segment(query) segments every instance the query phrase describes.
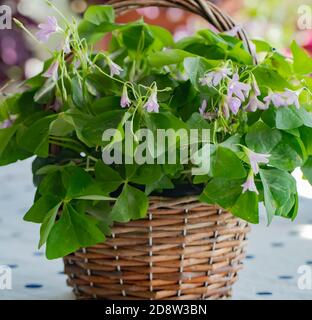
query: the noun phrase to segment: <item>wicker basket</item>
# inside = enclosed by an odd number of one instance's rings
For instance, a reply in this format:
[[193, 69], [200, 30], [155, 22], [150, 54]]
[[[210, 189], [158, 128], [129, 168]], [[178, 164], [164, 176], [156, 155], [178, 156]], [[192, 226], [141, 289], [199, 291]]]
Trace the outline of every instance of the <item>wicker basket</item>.
[[[249, 227], [247, 223], [218, 207], [214, 205], [206, 205], [199, 202], [195, 196], [176, 198], [152, 197], [151, 198], [147, 218], [123, 224], [115, 224], [112, 230], [112, 236], [103, 243], [87, 248], [82, 249], [64, 258], [65, 272], [68, 276], [68, 284], [73, 287], [78, 299], [150, 299], [154, 300], [169, 299], [179, 300], [186, 299], [218, 299], [230, 297], [232, 284], [237, 280], [237, 273], [242, 267], [246, 237]], [[112, 0], [107, 3], [113, 5], [117, 13], [122, 13], [130, 9], [151, 6], [178, 7], [202, 16], [220, 31], [227, 31], [235, 26], [232, 20], [211, 3], [204, 0]], [[246, 47], [251, 52], [247, 37], [244, 31], [240, 30], [237, 35], [244, 41]]]
[[245, 237], [249, 229], [248, 224], [214, 205], [204, 205], [198, 201], [196, 197], [186, 197], [175, 199], [169, 198], [151, 197], [148, 218], [114, 226], [112, 236], [103, 243], [77, 252], [65, 258], [65, 273], [69, 276], [68, 284], [74, 287], [74, 291], [78, 298], [95, 299], [190, 299], [217, 299], [231, 296], [231, 285], [236, 281], [237, 273], [242, 267], [241, 261], [244, 256]]

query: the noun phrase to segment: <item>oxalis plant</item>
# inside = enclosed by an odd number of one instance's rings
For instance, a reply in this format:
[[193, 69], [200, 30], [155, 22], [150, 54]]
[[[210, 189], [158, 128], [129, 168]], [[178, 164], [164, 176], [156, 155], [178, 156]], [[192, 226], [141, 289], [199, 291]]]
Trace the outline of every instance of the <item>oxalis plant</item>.
[[[300, 166], [306, 179], [312, 182], [312, 109], [311, 100], [312, 80], [309, 76], [312, 71], [312, 59], [294, 42], [291, 46], [293, 58], [285, 57], [263, 41], [252, 41], [252, 47], [258, 56], [258, 64], [254, 65], [252, 56], [235, 36], [237, 29], [220, 35], [205, 29], [175, 43], [170, 32], [157, 26], [147, 25], [142, 20], [126, 24], [117, 24], [112, 6], [90, 6], [81, 22], [69, 21], [56, 9], [56, 17], [49, 17], [46, 23], [39, 25], [39, 32], [33, 36], [19, 21], [15, 22], [37, 41], [43, 43], [56, 33], [60, 42], [58, 50], [51, 52], [51, 58], [45, 62], [43, 73], [24, 82], [19, 93], [2, 96], [0, 115], [0, 164], [4, 165], [35, 156], [33, 164], [34, 182], [37, 188], [34, 204], [25, 216], [25, 220], [41, 224], [39, 247], [45, 244], [47, 258], [52, 259], [64, 256], [79, 249], [104, 241], [114, 222], [125, 222], [146, 217], [148, 207], [148, 196], [183, 186], [184, 190], [196, 186], [202, 191], [198, 198], [204, 203], [215, 204], [252, 223], [259, 223], [258, 206], [261, 201], [265, 206], [269, 224], [275, 215], [294, 220], [298, 210], [298, 197], [295, 180], [290, 173]], [[206, 148], [209, 152], [209, 166], [199, 174], [194, 174], [192, 156], [175, 163], [105, 163], [102, 152], [123, 142], [129, 135], [125, 128], [128, 123], [134, 143], [134, 152], [140, 147], [141, 137], [136, 134], [139, 129], [148, 129], [155, 133], [157, 129], [190, 130], [208, 129], [210, 133], [209, 141], [200, 140], [198, 155]], [[95, 51], [92, 45], [109, 33], [111, 37], [108, 51]], [[102, 137], [106, 129], [118, 129], [108, 142]], [[173, 143], [163, 145], [163, 155], [173, 151]], [[176, 137], [176, 150], [178, 151], [180, 138]], [[128, 151], [122, 149], [123, 156]]]

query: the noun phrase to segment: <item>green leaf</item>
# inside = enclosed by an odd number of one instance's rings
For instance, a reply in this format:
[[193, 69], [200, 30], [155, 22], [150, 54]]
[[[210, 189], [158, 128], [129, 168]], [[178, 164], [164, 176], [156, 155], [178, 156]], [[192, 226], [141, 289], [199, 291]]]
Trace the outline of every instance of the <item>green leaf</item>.
[[52, 196], [56, 196], [62, 199], [64, 199], [66, 194], [66, 191], [64, 186], [62, 182], [62, 175], [61, 171], [53, 171], [45, 176], [42, 180], [38, 188], [39, 193], [43, 196], [46, 195]]
[[235, 204], [230, 210], [231, 210], [232, 214], [245, 220], [251, 223], [255, 223], [255, 224], [259, 223], [259, 219], [258, 200], [258, 195], [254, 192], [252, 192], [248, 191], [240, 195]]
[[286, 89], [284, 88], [289, 88], [291, 87], [288, 81], [285, 80], [277, 71], [273, 70], [267, 66], [262, 66], [260, 65], [255, 69], [253, 73], [256, 79], [259, 84], [264, 84], [268, 87], [269, 87], [273, 90], [283, 91]]
[[298, 112], [298, 108], [297, 110], [296, 107], [292, 106], [290, 107], [278, 108], [276, 111], [276, 125], [277, 129], [286, 130], [297, 128], [303, 125], [303, 122]]
[[312, 185], [312, 157], [310, 156], [301, 168], [305, 178], [308, 180], [311, 185]]
[[55, 220], [59, 211], [60, 205], [61, 207], [61, 202], [59, 203], [49, 211], [46, 214], [42, 222], [42, 224], [40, 230], [40, 238], [38, 248], [41, 248], [46, 242], [52, 228], [54, 226]]
[[312, 155], [312, 138], [311, 140], [312, 134], [312, 128], [302, 126], [299, 130], [300, 132], [300, 137], [306, 149], [307, 153], [307, 155]]
[[200, 196], [200, 201], [205, 202], [209, 204], [217, 204], [223, 208], [228, 209], [232, 207], [236, 202], [238, 198], [242, 192], [242, 188], [241, 186], [244, 181], [243, 179], [238, 180], [222, 178], [213, 178], [207, 185], [203, 192]]
[[195, 113], [193, 113], [192, 116], [188, 119], [187, 123], [190, 129], [211, 129], [211, 125], [209, 124], [207, 120], [204, 119], [202, 115], [201, 115], [197, 112]]
[[290, 219], [294, 220], [295, 216], [296, 217], [298, 210], [298, 196], [297, 194], [293, 194], [290, 199], [286, 202], [284, 206], [277, 208], [275, 215]]
[[[126, 165], [126, 167], [127, 179], [132, 182], [137, 184], [146, 185], [152, 184], [154, 182], [158, 180], [162, 177], [163, 173], [162, 172], [161, 165], [153, 164], [154, 165], [145, 164], [143, 165]], [[128, 172], [132, 172], [131, 173], [128, 177]], [[130, 169], [129, 167], [134, 167]]]
[[88, 141], [90, 146], [99, 146], [105, 144], [102, 140], [103, 133], [106, 129], [117, 128], [122, 119], [125, 114], [123, 110], [117, 110], [115, 111], [109, 111], [97, 116], [87, 120], [83, 125], [82, 123], [81, 134], [87, 142]]
[[45, 83], [36, 93], [34, 96], [34, 101], [41, 104], [46, 104], [52, 101], [55, 96], [56, 82], [51, 78], [50, 77]]
[[18, 127], [16, 126], [12, 126], [12, 127], [1, 129], [0, 130], [0, 159], [5, 149], [8, 145], [10, 141], [15, 133]]
[[49, 155], [49, 132], [51, 123], [56, 119], [57, 115], [49, 115], [49, 116], [42, 118], [38, 120], [28, 128], [25, 129], [22, 134], [19, 134], [18, 142], [20, 146], [21, 146], [30, 152], [44, 158]]
[[148, 29], [150, 30], [153, 35], [154, 38], [159, 40], [163, 45], [164, 46], [169, 47], [174, 45], [174, 41], [171, 32], [166, 29], [159, 26], [153, 25], [147, 25]]
[[281, 141], [270, 151], [271, 155], [269, 159], [269, 164], [279, 169], [288, 171], [292, 171], [297, 167], [301, 166], [305, 157], [305, 150], [303, 149], [303, 145], [300, 139], [292, 135], [283, 132]]
[[135, 220], [144, 218], [147, 212], [148, 206], [148, 199], [146, 195], [141, 191], [129, 185], [125, 185], [122, 192], [118, 198], [113, 208], [111, 213], [111, 217], [113, 221], [122, 222], [127, 222], [131, 220]]
[[75, 197], [75, 199], [80, 200], [86, 200], [103, 201], [107, 201], [114, 200], [116, 199], [111, 197], [100, 195], [96, 195], [96, 194], [94, 195], [87, 195]]
[[110, 167], [106, 165], [102, 162], [98, 160], [95, 166], [95, 175], [97, 183], [98, 183], [105, 192], [109, 193], [116, 190], [123, 182], [123, 180], [119, 173]]
[[152, 66], [158, 68], [160, 68], [164, 66], [169, 65], [177, 64], [183, 62], [185, 58], [190, 57], [195, 57], [195, 55], [186, 51], [178, 49], [169, 49], [167, 50], [153, 53], [148, 56], [148, 63]]
[[184, 67], [187, 74], [194, 87], [198, 90], [203, 89], [203, 87], [199, 85], [199, 79], [205, 75], [209, 70], [217, 65], [217, 63], [210, 60], [205, 59], [201, 57], [196, 57], [192, 58], [186, 58], [184, 61]]
[[84, 14], [84, 19], [92, 23], [92, 24], [99, 25], [104, 22], [108, 22], [113, 23], [115, 20], [115, 12], [112, 6], [106, 5], [93, 5], [88, 7]]
[[62, 257], [74, 252], [82, 247], [88, 247], [104, 241], [105, 237], [104, 235], [97, 226], [97, 220], [94, 219], [84, 214], [78, 212], [69, 204], [65, 205], [60, 219], [54, 225], [51, 230], [47, 240], [46, 255], [48, 259], [54, 259]]
[[282, 140], [282, 136], [281, 132], [276, 129], [271, 128], [261, 121], [258, 122], [251, 126], [246, 136], [246, 143], [249, 148], [256, 152], [261, 153], [270, 153], [273, 148]]
[[252, 41], [256, 46], [257, 53], [258, 52], [268, 52], [272, 51], [272, 46], [268, 43], [262, 40], [253, 39]]
[[297, 109], [298, 114], [302, 121], [304, 125], [311, 128], [312, 126], [312, 112], [307, 111], [304, 107], [299, 108], [301, 109]]
[[42, 223], [47, 215], [51, 212], [56, 210], [60, 207], [62, 200], [57, 196], [46, 194], [36, 201], [26, 214], [25, 213], [24, 220], [27, 221], [37, 223]]
[[246, 177], [246, 172], [240, 160], [232, 150], [218, 146], [216, 152], [215, 156], [213, 157], [212, 166], [212, 173], [213, 177], [225, 178], [230, 179], [238, 179]]
[[174, 184], [171, 181], [167, 176], [163, 175], [161, 178], [156, 181], [155, 181], [150, 184], [146, 185], [145, 192], [146, 195], [148, 195], [154, 191], [155, 190], [160, 191], [164, 190], [173, 189], [174, 188]]
[[294, 71], [298, 74], [302, 75], [306, 75], [312, 73], [312, 59], [309, 54], [294, 41], [293, 41], [291, 45], [291, 49], [294, 59]]
[[208, 29], [202, 29], [204, 30], [200, 30], [196, 33], [199, 35], [203, 38], [205, 39], [205, 43], [211, 45], [217, 45], [221, 43], [225, 45], [227, 45], [227, 42], [220, 36], [214, 32]]
[[102, 22], [101, 24], [97, 25], [90, 22], [86, 20], [82, 20], [79, 25], [78, 28], [79, 35], [81, 39], [85, 39], [89, 42], [88, 43], [92, 44], [102, 39], [105, 34], [121, 28], [122, 27], [114, 23], [108, 22]]
[[260, 175], [264, 190], [264, 198], [265, 206], [267, 211], [268, 221], [269, 225], [272, 221], [273, 217], [276, 213], [277, 209], [284, 206], [296, 192], [296, 182], [294, 178], [287, 172], [281, 170], [275, 169], [269, 169], [265, 170], [260, 168]]
[[107, 195], [91, 176], [83, 169], [75, 166], [68, 166], [63, 169], [62, 174], [62, 178], [63, 184], [66, 190], [66, 200], [76, 199], [97, 200], [100, 198], [108, 201]]
[[125, 46], [128, 50], [134, 52], [136, 56], [138, 52], [142, 52], [149, 48], [154, 41], [154, 38], [151, 32], [147, 27], [146, 25], [142, 24], [134, 25], [136, 24], [132, 25], [129, 25], [122, 30], [122, 36], [123, 42]]

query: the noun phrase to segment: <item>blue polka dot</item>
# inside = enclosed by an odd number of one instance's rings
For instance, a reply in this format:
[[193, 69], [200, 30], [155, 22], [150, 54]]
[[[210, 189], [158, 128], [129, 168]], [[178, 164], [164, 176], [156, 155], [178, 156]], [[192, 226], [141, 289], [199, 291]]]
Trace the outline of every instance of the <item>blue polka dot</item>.
[[257, 295], [263, 296], [267, 296], [272, 295], [272, 292], [266, 291], [260, 291], [262, 292], [257, 292]]
[[293, 276], [289, 275], [282, 275], [278, 277], [279, 279], [284, 280], [288, 280], [293, 279]]
[[25, 288], [32, 289], [42, 288], [44, 286], [40, 284], [30, 283], [32, 284], [27, 284], [26, 283]]
[[18, 265], [16, 264], [9, 264], [8, 266], [12, 269], [14, 269], [18, 267]]
[[34, 252], [33, 255], [36, 256], [42, 256], [45, 254], [42, 252]]
[[312, 260], [309, 260], [307, 261], [306, 262], [307, 265], [312, 265]]
[[11, 235], [11, 237], [16, 238], [20, 238], [21, 234], [20, 232], [12, 232]]
[[299, 234], [299, 232], [297, 231], [291, 231], [287, 234], [289, 234], [289, 236], [298, 236]]
[[0, 195], [0, 200], [5, 201], [10, 200], [14, 197], [10, 194], [5, 194], [1, 196]]
[[274, 242], [270, 244], [272, 245], [270, 246], [275, 247], [282, 247], [285, 245], [281, 242]]
[[255, 258], [255, 256], [253, 255], [246, 255], [246, 259], [251, 260]]
[[65, 274], [64, 271], [59, 271], [58, 274], [63, 275]]

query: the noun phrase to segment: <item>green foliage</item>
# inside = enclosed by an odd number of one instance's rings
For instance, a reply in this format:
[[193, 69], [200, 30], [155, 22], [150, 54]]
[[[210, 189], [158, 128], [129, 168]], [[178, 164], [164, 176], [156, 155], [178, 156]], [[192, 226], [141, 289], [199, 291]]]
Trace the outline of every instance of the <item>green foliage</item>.
[[[250, 223], [259, 223], [258, 204], [264, 201], [269, 224], [275, 216], [295, 219], [298, 209], [298, 197], [295, 182], [291, 175], [294, 168], [301, 167], [305, 177], [312, 185], [312, 106], [311, 101], [312, 81], [308, 76], [312, 71], [312, 58], [294, 42], [291, 47], [294, 59], [286, 58], [262, 40], [255, 41], [257, 51], [262, 53], [259, 64], [254, 67], [252, 57], [244, 48], [242, 41], [233, 37], [204, 30], [175, 43], [169, 30], [147, 24], [141, 20], [125, 24], [116, 23], [114, 11], [111, 6], [89, 6], [78, 26], [67, 24], [63, 35], [69, 38], [72, 54], [66, 56], [63, 51], [57, 52], [45, 64], [44, 71], [56, 61], [59, 66], [57, 79], [48, 79], [42, 74], [25, 82], [26, 90], [0, 100], [0, 165], [6, 165], [28, 157], [37, 156], [33, 166], [34, 180], [38, 188], [34, 203], [25, 216], [24, 220], [41, 224], [39, 246], [46, 244], [47, 258], [52, 259], [64, 256], [82, 247], [93, 245], [104, 240], [114, 222], [126, 222], [146, 217], [148, 206], [148, 195], [191, 183], [203, 188], [199, 201], [218, 205]], [[150, 162], [142, 164], [118, 162], [106, 163], [102, 160], [103, 152], [115, 147], [121, 157], [134, 160], [145, 141], [141, 129], [148, 129], [156, 136], [158, 129], [168, 130], [190, 132], [195, 129], [209, 129], [210, 135], [204, 142], [202, 131], [192, 143], [198, 145], [199, 152], [193, 152], [182, 159], [183, 136], [175, 136], [155, 151], [156, 144], [148, 145], [146, 156]], [[237, 113], [232, 110], [228, 99], [230, 82], [236, 72], [241, 82], [251, 87]], [[192, 162], [209, 149], [210, 166], [197, 175], [192, 171], [199, 165]], [[92, 52], [92, 45], [108, 33], [112, 33], [109, 50], [100, 52]], [[268, 161], [259, 162], [259, 173], [251, 164], [250, 151], [266, 155]], [[246, 107], [255, 94], [264, 105], [253, 113]], [[149, 112], [146, 104], [157, 94], [157, 112]], [[173, 154], [178, 155], [175, 163], [163, 162], [156, 165], [156, 160]], [[102, 137], [106, 129], [116, 129], [107, 141]], [[217, 84], [208, 82], [219, 72], [223, 73]], [[126, 91], [129, 105], [120, 107]], [[256, 183], [245, 190], [247, 181]], [[259, 95], [255, 89], [255, 81], [261, 90]], [[128, 137], [134, 144], [125, 146]], [[118, 71], [112, 70], [113, 62]]]

